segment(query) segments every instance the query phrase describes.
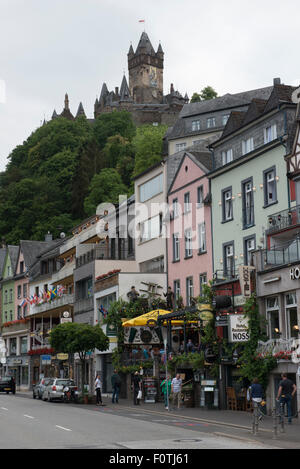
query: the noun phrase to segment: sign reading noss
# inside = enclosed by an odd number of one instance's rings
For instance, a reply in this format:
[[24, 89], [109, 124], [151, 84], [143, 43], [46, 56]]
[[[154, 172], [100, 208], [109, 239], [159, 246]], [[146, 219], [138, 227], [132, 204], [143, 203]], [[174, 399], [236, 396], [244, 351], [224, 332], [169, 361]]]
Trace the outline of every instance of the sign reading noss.
[[249, 340], [248, 321], [249, 320], [242, 315], [230, 315], [229, 318], [229, 327], [228, 342], [245, 342]]

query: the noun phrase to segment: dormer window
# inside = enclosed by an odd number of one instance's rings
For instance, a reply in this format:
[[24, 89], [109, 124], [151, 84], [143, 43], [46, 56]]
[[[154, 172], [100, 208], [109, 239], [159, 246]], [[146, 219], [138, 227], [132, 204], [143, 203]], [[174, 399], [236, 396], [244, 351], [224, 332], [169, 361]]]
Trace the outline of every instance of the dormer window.
[[254, 141], [252, 136], [251, 138], [242, 141], [242, 155], [244, 155], [254, 150]]
[[196, 120], [192, 121], [192, 131], [199, 131], [200, 129], [200, 120]]
[[276, 124], [268, 126], [264, 129], [264, 143], [266, 144], [276, 139], [277, 137], [277, 128]]
[[215, 117], [210, 117], [212, 118], [208, 118], [207, 121], [207, 128], [212, 128], [216, 126], [216, 121]]
[[222, 151], [222, 164], [224, 165], [230, 163], [232, 160], [233, 162], [233, 151], [232, 149], [228, 149], [230, 150]]

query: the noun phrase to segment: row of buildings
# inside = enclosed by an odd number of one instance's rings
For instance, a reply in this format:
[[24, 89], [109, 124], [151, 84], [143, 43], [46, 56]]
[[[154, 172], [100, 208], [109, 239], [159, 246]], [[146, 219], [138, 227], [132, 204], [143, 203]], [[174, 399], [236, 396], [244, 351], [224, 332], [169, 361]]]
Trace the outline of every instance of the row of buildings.
[[[88, 383], [93, 383], [95, 373], [101, 373], [105, 391], [110, 391], [110, 379], [113, 367], [112, 353], [117, 344], [116, 332], [105, 324], [104, 318], [112, 302], [118, 299], [128, 300], [128, 293], [132, 286], [148, 299], [163, 299], [169, 285], [174, 293], [174, 309], [179, 303], [189, 307], [195, 298], [203, 293], [203, 285], [212, 280], [216, 293], [231, 295], [232, 307], [223, 312], [222, 325], [218, 327], [218, 334], [232, 342], [243, 342], [244, 338], [234, 339], [230, 329], [238, 324], [231, 318], [242, 318], [243, 306], [251, 291], [246, 290], [242, 275], [249, 266], [255, 274], [255, 288], [269, 341], [260, 344], [259, 353], [272, 353], [278, 357], [278, 367], [273, 370], [268, 390], [269, 400], [274, 402], [282, 370], [287, 372], [300, 390], [298, 346], [300, 316], [300, 177], [299, 136], [300, 116], [296, 88], [282, 84], [279, 79], [274, 79], [273, 86], [236, 94], [229, 94], [207, 101], [185, 104], [173, 126], [169, 128], [165, 137], [169, 152], [162, 161], [136, 177], [134, 195], [116, 206], [109, 204], [99, 206], [95, 215], [74, 228], [71, 237], [52, 240], [48, 233], [44, 242], [20, 241], [19, 246], [3, 246], [0, 251], [1, 287], [1, 358], [0, 373], [15, 374], [18, 388], [30, 389], [42, 374], [78, 376], [77, 362], [71, 363], [68, 356], [54, 354], [49, 345], [49, 333], [53, 327], [65, 320], [101, 325], [110, 340], [110, 348], [105, 352], [92, 352], [86, 364]], [[227, 358], [223, 389], [239, 386], [239, 370], [234, 356]], [[162, 344], [150, 338], [144, 343], [141, 334], [130, 344], [140, 348]]]

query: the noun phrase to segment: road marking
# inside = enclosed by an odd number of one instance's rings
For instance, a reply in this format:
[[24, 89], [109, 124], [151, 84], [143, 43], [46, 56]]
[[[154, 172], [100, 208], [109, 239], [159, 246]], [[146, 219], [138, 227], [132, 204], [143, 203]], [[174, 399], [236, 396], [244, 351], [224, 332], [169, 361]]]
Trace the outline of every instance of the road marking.
[[34, 419], [34, 417], [26, 414], [24, 414], [24, 417], [32, 419]]
[[4, 410], [8, 411], [8, 409], [4, 407], [1, 407], [2, 410]]
[[56, 426], [57, 428], [67, 431], [71, 431], [73, 430], [57, 425]]

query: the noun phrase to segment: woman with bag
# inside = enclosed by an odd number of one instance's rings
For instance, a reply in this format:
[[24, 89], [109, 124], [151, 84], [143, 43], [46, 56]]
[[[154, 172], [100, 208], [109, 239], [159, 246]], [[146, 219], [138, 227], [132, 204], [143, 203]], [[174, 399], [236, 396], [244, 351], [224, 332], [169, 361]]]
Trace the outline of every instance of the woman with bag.
[[138, 372], [139, 371], [136, 371], [133, 378], [133, 385], [134, 401], [134, 405], [138, 405], [141, 403], [139, 402], [142, 397], [142, 384], [140, 376]]

